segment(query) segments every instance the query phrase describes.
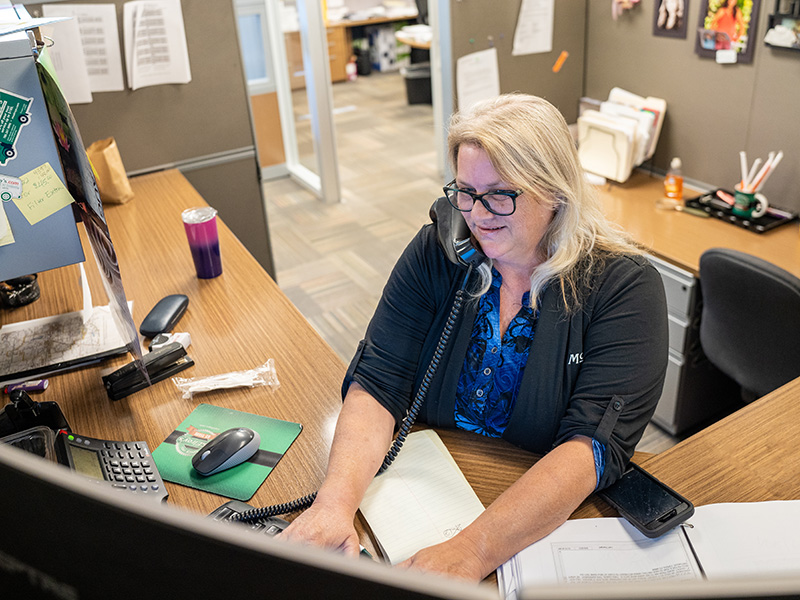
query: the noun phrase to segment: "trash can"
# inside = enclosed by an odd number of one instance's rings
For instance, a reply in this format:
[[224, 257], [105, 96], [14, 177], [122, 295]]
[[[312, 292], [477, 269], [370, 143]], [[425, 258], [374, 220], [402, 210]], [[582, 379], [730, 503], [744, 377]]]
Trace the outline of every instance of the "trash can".
[[368, 40], [364, 39], [354, 41], [354, 52], [356, 57], [357, 75], [362, 76], [370, 75], [372, 70], [370, 52], [368, 42]]
[[411, 64], [400, 69], [405, 82], [408, 104], [432, 104], [431, 81], [431, 76], [430, 63], [420, 63], [418, 64]]

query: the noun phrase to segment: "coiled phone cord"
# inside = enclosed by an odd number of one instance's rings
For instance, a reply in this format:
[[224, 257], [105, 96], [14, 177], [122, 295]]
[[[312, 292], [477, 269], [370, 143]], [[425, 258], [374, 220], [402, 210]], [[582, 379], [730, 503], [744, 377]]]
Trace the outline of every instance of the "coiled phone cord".
[[[380, 475], [392, 464], [403, 445], [410, 430], [414, 424], [427, 394], [431, 382], [437, 370], [463, 304], [466, 284], [472, 271], [470, 267], [461, 287], [457, 292], [447, 320], [428, 367], [407, 414], [402, 423], [392, 445], [387, 453], [381, 466], [376, 475]], [[250, 510], [235, 514], [231, 517], [231, 521], [249, 522], [306, 509], [314, 502], [318, 492], [314, 492], [301, 498], [285, 503]]]

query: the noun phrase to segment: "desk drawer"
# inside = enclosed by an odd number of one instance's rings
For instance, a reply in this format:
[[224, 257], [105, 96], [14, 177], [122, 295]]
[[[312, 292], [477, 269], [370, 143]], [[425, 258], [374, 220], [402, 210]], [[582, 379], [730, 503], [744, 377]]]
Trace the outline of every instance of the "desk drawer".
[[683, 320], [672, 314], [668, 314], [668, 325], [669, 347], [672, 350], [680, 354], [683, 354], [687, 332], [689, 325], [688, 321]]
[[668, 308], [670, 313], [687, 320], [690, 316], [694, 291], [696, 280], [692, 274], [653, 256], [648, 256], [649, 261], [654, 265], [661, 275], [664, 286]]
[[680, 373], [684, 363], [684, 358], [670, 350], [665, 380], [662, 393], [653, 416], [652, 421], [673, 435], [677, 433], [676, 421], [678, 406], [678, 394], [680, 382]]

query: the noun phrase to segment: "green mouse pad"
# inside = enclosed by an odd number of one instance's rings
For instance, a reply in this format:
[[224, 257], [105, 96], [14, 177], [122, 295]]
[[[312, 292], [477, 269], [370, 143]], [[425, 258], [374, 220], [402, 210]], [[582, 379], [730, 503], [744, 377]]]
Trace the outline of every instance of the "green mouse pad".
[[[151, 454], [164, 480], [217, 494], [228, 498], [245, 501], [250, 499], [300, 433], [302, 426], [297, 423], [289, 422], [201, 403]], [[245, 427], [258, 432], [261, 438], [259, 450], [251, 459], [237, 466], [209, 476], [202, 476], [194, 470], [191, 463], [193, 455], [215, 436], [230, 428]]]

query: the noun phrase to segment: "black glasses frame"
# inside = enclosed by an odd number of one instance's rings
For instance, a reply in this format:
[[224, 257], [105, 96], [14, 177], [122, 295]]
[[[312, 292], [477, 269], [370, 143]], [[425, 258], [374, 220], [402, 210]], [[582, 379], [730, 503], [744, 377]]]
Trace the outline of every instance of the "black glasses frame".
[[[470, 212], [474, 207], [475, 202], [480, 201], [487, 211], [498, 216], [511, 216], [516, 210], [516, 199], [523, 194], [523, 190], [493, 190], [480, 194], [459, 188], [455, 186], [455, 179], [442, 188], [444, 193], [452, 207], [461, 212]], [[498, 212], [491, 207], [489, 202], [484, 197], [493, 195], [503, 195], [509, 197], [512, 202], [512, 208], [511, 212], [505, 213]], [[454, 196], [459, 193], [463, 193], [469, 195], [473, 200], [473, 205], [468, 209], [464, 209], [459, 207], [456, 200], [450, 196]]]

